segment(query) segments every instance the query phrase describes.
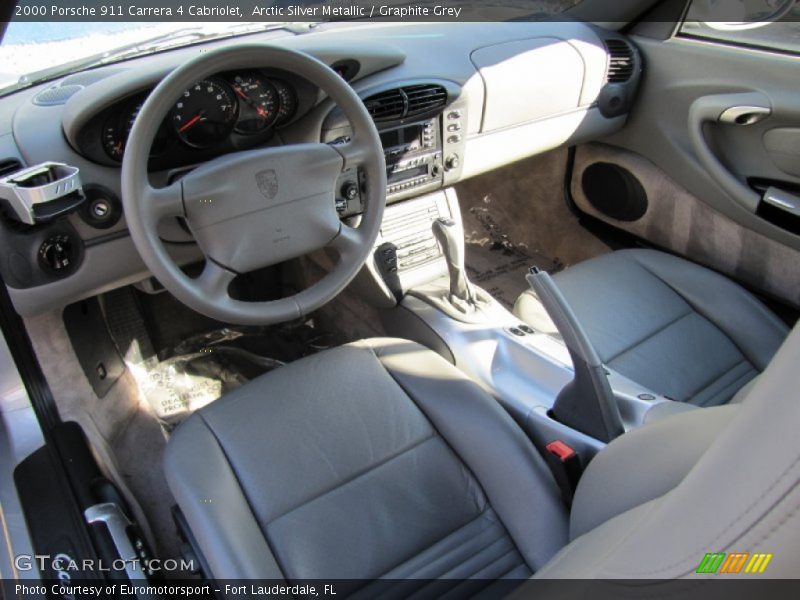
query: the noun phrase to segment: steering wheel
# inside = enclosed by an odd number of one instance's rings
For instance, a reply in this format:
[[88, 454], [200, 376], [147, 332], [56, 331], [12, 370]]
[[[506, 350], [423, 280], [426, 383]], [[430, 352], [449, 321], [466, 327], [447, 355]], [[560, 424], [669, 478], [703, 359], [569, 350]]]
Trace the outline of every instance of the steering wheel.
[[[122, 203], [131, 237], [146, 266], [167, 290], [192, 309], [221, 321], [246, 325], [264, 325], [291, 320], [310, 313], [334, 298], [353, 279], [372, 251], [381, 224], [385, 200], [386, 178], [385, 163], [378, 132], [361, 99], [339, 75], [317, 59], [301, 52], [262, 44], [230, 46], [203, 54], [175, 69], [157, 85], [142, 107], [132, 128], [122, 163]], [[266, 65], [295, 73], [321, 89], [343, 110], [353, 129], [350, 140], [342, 144], [305, 143], [235, 152], [209, 161], [164, 188], [152, 187], [147, 168], [150, 150], [160, 124], [183, 92], [198, 81], [217, 73], [239, 68], [258, 68]], [[331, 248], [339, 255], [335, 265], [322, 279], [297, 294], [274, 301], [248, 302], [231, 298], [228, 287], [236, 275], [289, 260], [323, 248]], [[189, 278], [171, 259], [157, 232], [160, 220], [177, 217], [184, 218], [205, 257], [205, 266], [199, 278]], [[363, 212], [358, 228], [340, 222], [335, 207], [335, 188], [339, 174], [360, 165], [367, 176]]]

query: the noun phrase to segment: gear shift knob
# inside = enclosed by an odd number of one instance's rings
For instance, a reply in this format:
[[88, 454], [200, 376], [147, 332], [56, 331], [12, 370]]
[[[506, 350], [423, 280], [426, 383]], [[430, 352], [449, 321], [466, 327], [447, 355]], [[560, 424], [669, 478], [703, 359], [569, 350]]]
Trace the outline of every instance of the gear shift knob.
[[456, 299], [467, 304], [474, 304], [475, 296], [472, 287], [467, 278], [465, 268], [465, 247], [463, 235], [453, 219], [440, 218], [432, 223], [432, 231], [443, 252], [448, 268], [450, 280], [450, 291], [451, 301]]

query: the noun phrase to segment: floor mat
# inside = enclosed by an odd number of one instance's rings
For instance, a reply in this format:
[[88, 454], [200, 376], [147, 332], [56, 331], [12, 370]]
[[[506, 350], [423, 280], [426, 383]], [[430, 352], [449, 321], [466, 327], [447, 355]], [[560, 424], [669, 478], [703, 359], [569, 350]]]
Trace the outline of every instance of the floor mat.
[[536, 156], [464, 181], [456, 186], [466, 238], [466, 262], [470, 277], [508, 307], [512, 306], [520, 293], [529, 288], [524, 277], [528, 268], [535, 265], [551, 273], [609, 251], [609, 246], [585, 228], [567, 206], [564, 195], [567, 158], [567, 150], [557, 150]]
[[463, 216], [465, 229], [465, 260], [469, 278], [492, 295], [499, 302], [511, 310], [519, 294], [529, 288], [525, 277], [530, 267], [535, 266], [552, 274], [564, 268], [563, 263], [557, 259], [548, 257], [527, 247], [524, 243], [512, 240], [494, 218], [491, 211], [491, 203], [481, 206], [474, 206], [468, 209]]
[[[104, 308], [109, 329], [140, 391], [165, 429], [169, 431], [192, 413], [267, 371], [338, 343], [332, 336], [320, 334], [312, 319], [270, 327], [245, 327], [221, 326], [208, 330], [215, 322], [200, 316], [192, 323], [192, 310], [171, 306], [173, 299], [159, 299], [158, 306], [166, 308], [163, 319], [175, 317], [174, 323], [160, 322], [158, 327], [147, 326], [147, 319], [143, 319], [139, 300], [130, 289], [116, 291], [105, 297]], [[157, 345], [153, 341], [151, 331], [156, 333]], [[170, 340], [173, 346], [164, 346], [165, 340]]]

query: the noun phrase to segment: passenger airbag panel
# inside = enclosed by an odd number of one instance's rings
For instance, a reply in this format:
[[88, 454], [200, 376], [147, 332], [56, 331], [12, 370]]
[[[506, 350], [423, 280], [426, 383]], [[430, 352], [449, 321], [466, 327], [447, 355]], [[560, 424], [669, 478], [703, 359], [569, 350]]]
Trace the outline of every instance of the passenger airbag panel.
[[584, 64], [581, 54], [570, 44], [563, 40], [552, 37], [541, 37], [532, 39], [518, 40], [480, 48], [471, 53], [471, 58], [484, 82], [486, 94], [482, 132], [487, 132], [555, 115], [578, 107], [584, 78]]

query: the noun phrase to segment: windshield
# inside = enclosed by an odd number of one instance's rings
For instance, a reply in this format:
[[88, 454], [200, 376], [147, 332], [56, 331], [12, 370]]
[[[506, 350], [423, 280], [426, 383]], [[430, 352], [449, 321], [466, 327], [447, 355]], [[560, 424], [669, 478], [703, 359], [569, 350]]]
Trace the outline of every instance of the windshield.
[[[316, 22], [293, 23], [269, 22], [265, 20], [258, 22], [241, 21], [209, 22], [197, 20], [190, 22], [167, 21], [149, 22], [145, 21], [129, 22], [111, 20], [87, 22], [13, 20], [9, 23], [0, 47], [0, 95], [21, 87], [101, 64], [207, 40], [271, 29], [287, 28], [294, 33], [303, 33], [315, 30]], [[503, 18], [516, 18], [539, 13], [552, 15], [577, 5], [581, 0], [475, 0], [453, 3], [485, 15], [492, 20], [498, 17], [491, 8], [506, 10]], [[320, 12], [321, 21], [347, 20], [360, 17], [346, 13], [325, 15]], [[386, 0], [379, 4], [384, 8], [407, 6], [406, 0]], [[405, 21], [415, 19], [388, 12], [383, 18]], [[423, 0], [420, 5], [436, 5]], [[317, 3], [300, 1], [299, 5]], [[442, 20], [460, 20], [456, 19], [446, 17]]]
[[[112, 62], [117, 51], [124, 50], [132, 54], [144, 54], [168, 47], [182, 45], [228, 35], [234, 35], [266, 29], [275, 24], [260, 22], [111, 22], [22, 22], [10, 21], [0, 49], [0, 89], [22, 80], [23, 84], [35, 74], [44, 71], [52, 71], [52, 77], [88, 66], [73, 63], [92, 58]], [[65, 66], [63, 70], [57, 69], [61, 65]]]

